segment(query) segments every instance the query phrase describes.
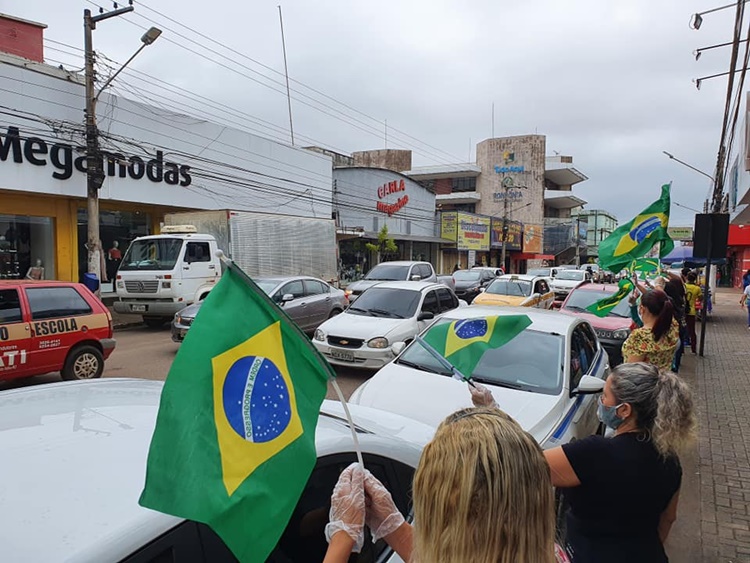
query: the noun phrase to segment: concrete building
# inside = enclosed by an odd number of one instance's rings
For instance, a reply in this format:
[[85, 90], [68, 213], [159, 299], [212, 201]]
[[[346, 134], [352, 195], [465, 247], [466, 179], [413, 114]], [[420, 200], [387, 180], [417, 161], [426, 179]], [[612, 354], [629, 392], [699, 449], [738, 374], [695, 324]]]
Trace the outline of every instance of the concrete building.
[[581, 247], [580, 263], [592, 262], [596, 262], [599, 254], [598, 248], [600, 242], [608, 237], [618, 226], [618, 220], [613, 214], [605, 210], [586, 210], [579, 208], [571, 211], [572, 218], [587, 225], [587, 232], [585, 238], [585, 246]]
[[[476, 162], [415, 168], [403, 173], [435, 191], [438, 211], [449, 214], [441, 224], [447, 227], [451, 237], [455, 224], [457, 244], [443, 249], [443, 264], [457, 263], [463, 267], [478, 263], [501, 266], [503, 240], [505, 232], [506, 271], [519, 272], [548, 263], [570, 263], [575, 257], [575, 228], [570, 211], [587, 203], [572, 193], [572, 186], [588, 178], [573, 166], [572, 156], [546, 156], [546, 138], [542, 135], [525, 135], [484, 140], [476, 146]], [[458, 241], [465, 226], [472, 236], [462, 238], [470, 244], [462, 246]]]

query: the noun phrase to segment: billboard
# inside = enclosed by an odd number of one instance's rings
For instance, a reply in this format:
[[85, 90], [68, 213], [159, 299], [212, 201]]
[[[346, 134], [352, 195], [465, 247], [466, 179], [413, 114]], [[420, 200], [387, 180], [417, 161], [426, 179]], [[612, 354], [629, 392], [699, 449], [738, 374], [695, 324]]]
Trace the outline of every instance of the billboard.
[[490, 247], [490, 218], [459, 212], [457, 223], [457, 250], [489, 251]]
[[536, 224], [527, 224], [524, 226], [523, 245], [523, 253], [541, 254], [542, 252], [543, 226]]
[[693, 241], [693, 227], [668, 227], [667, 230], [668, 233], [671, 238], [676, 241]]
[[440, 235], [441, 238], [450, 240], [455, 242], [457, 239], [457, 212], [441, 212]]
[[[506, 250], [515, 251], [519, 251], [522, 249], [523, 227], [523, 223], [516, 221], [506, 221], [507, 229]], [[492, 248], [501, 248], [503, 240], [503, 219], [492, 219], [491, 244]]]

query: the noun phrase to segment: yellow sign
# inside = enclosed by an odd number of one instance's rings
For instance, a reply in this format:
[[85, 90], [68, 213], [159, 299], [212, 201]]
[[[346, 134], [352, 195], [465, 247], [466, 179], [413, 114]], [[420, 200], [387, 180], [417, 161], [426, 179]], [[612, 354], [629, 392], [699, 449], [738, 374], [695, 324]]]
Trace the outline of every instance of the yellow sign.
[[526, 224], [524, 225], [523, 248], [523, 252], [525, 253], [542, 254], [542, 245], [543, 225]]
[[673, 240], [688, 241], [692, 241], [693, 237], [693, 227], [668, 227], [667, 232]]
[[458, 213], [457, 238], [457, 250], [489, 251], [490, 247], [491, 234], [490, 227], [490, 218], [464, 213]]
[[441, 238], [453, 241], [457, 241], [457, 212], [441, 212]]

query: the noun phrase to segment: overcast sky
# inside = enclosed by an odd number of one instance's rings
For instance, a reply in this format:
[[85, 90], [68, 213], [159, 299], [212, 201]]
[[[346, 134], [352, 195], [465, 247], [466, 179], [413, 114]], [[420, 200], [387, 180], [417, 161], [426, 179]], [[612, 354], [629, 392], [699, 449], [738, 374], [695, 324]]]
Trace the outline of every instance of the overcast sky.
[[[293, 105], [295, 134], [308, 137], [297, 144], [323, 144], [347, 152], [384, 147], [384, 120], [388, 122], [388, 148], [413, 148], [415, 166], [473, 160], [476, 143], [492, 136], [491, 107], [495, 104], [495, 136], [537, 133], [547, 135], [547, 152], [573, 156], [576, 167], [590, 178], [574, 191], [589, 202], [587, 208], [607, 209], [626, 221], [658, 196], [660, 184], [672, 181], [672, 225], [693, 225], [693, 212], [673, 203], [701, 210], [709, 188], [709, 180], [663, 156], [663, 149], [711, 174], [714, 168], [727, 86], [725, 77], [707, 81], [698, 92], [691, 79], [728, 70], [730, 49], [715, 49], [694, 60], [693, 49], [731, 40], [733, 9], [707, 15], [699, 32], [687, 26], [693, 13], [727, 3], [690, 0], [534, 0], [512, 2], [493, 0], [382, 0], [378, 2], [286, 0], [283, 5], [289, 69], [297, 93]], [[116, 61], [125, 61], [139, 45], [140, 34], [155, 22], [165, 33], [133, 62], [131, 67], [279, 126], [271, 135], [287, 135], [288, 117], [281, 76], [216, 45], [153, 12], [159, 12], [278, 71], [283, 71], [277, 0], [229, 1], [150, 0], [137, 4], [135, 13], [99, 23], [94, 38], [94, 47]], [[82, 9], [99, 10], [86, 0], [36, 0], [22, 3], [0, 0], [0, 11], [47, 24], [46, 38], [82, 48]], [[168, 97], [180, 104], [191, 103], [125, 72], [116, 80], [116, 94]], [[74, 68], [82, 59], [48, 49], [61, 46], [47, 42], [46, 56]], [[184, 49], [180, 44], [234, 69], [230, 70]], [[336, 101], [306, 89], [308, 85]], [[242, 128], [259, 126], [242, 120]], [[198, 47], [177, 33], [204, 45]], [[272, 90], [247, 77], [272, 85]], [[322, 113], [304, 103], [321, 106]], [[303, 95], [322, 101], [323, 107]], [[223, 56], [239, 61], [244, 69]], [[251, 71], [268, 75], [272, 82]]]

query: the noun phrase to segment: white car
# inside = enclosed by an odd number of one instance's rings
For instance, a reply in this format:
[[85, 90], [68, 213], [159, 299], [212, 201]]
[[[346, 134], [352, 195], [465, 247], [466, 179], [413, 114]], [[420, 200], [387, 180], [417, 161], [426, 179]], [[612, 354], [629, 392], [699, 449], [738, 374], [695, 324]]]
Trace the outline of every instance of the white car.
[[[146, 460], [160, 399], [162, 382], [143, 380], [108, 379], [43, 385], [0, 393], [0, 449], [4, 454], [0, 470], [0, 486], [2, 543], [0, 549], [3, 562], [106, 562], [141, 563], [154, 561], [220, 563], [237, 561], [222, 541], [205, 525], [146, 509], [137, 504], [145, 480]], [[340, 404], [324, 401], [315, 436], [318, 460], [289, 524], [268, 562], [297, 562], [322, 561], [325, 551], [324, 527], [328, 519], [331, 492], [341, 470], [355, 460], [350, 429], [343, 420]], [[434, 431], [413, 421], [371, 409], [351, 407], [366, 467], [385, 483], [402, 513], [409, 515], [411, 481], [423, 447], [431, 438]], [[371, 561], [402, 562], [382, 540], [374, 544], [366, 538], [364, 556]]]
[[551, 287], [555, 295], [555, 300], [560, 301], [565, 299], [570, 291], [582, 283], [591, 279], [591, 275], [584, 270], [570, 269], [559, 270], [556, 276], [551, 282]]
[[344, 313], [325, 321], [314, 333], [313, 343], [331, 364], [368, 369], [379, 369], [396, 357], [390, 346], [395, 342], [409, 342], [437, 316], [467, 304], [457, 298], [453, 291], [444, 285], [426, 282], [381, 282], [367, 289]]
[[[598, 394], [602, 389], [609, 370], [607, 352], [601, 347], [591, 326], [582, 319], [550, 311], [517, 307], [509, 308], [472, 306], [445, 314], [423, 333], [421, 337], [440, 324], [455, 321], [479, 320], [502, 315], [527, 315], [533, 323], [503, 347], [485, 351], [470, 377], [489, 388], [500, 408], [509, 414], [546, 449], [595, 433], [601, 429], [596, 415]], [[472, 405], [467, 383], [456, 377], [446, 360], [426, 348], [419, 337], [407, 347], [393, 346], [403, 350], [393, 362], [383, 368], [355, 391], [350, 400], [354, 404], [367, 406], [414, 418], [435, 428], [450, 412]]]

